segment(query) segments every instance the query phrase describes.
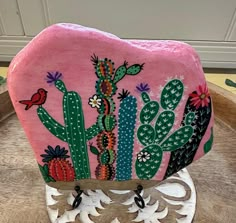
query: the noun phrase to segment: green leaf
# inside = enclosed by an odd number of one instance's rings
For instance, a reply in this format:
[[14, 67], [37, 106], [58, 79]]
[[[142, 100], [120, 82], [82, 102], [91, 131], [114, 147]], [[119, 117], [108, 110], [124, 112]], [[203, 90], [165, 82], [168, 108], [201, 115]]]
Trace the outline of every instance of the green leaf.
[[211, 150], [213, 142], [214, 137], [213, 136], [213, 128], [211, 128], [211, 135], [209, 139], [204, 145], [204, 150], [205, 154], [209, 152]]
[[93, 154], [98, 155], [99, 153], [98, 149], [95, 147], [91, 145], [90, 146], [90, 150]]
[[43, 167], [45, 174], [48, 175], [49, 173], [48, 165], [45, 164]]
[[50, 182], [56, 182], [56, 181], [53, 177], [49, 176], [48, 179], [50, 180], [48, 182], [52, 181]]
[[231, 81], [233, 80], [227, 79], [225, 80], [225, 84], [231, 87], [235, 87], [236, 89], [236, 82]]
[[38, 164], [40, 171], [44, 179], [44, 180], [46, 183], [51, 182], [55, 182], [55, 181], [49, 174], [48, 165], [44, 164], [46, 165], [42, 166], [39, 164]]

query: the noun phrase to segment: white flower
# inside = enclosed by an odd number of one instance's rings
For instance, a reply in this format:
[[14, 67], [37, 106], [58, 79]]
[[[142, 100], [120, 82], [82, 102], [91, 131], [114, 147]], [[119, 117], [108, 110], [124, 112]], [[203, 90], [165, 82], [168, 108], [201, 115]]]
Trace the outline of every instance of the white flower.
[[101, 104], [101, 100], [100, 97], [99, 99], [97, 95], [93, 95], [93, 97], [90, 97], [89, 100], [89, 105], [93, 108], [98, 107], [96, 108], [100, 108]]
[[137, 156], [139, 162], [145, 162], [150, 159], [150, 154], [147, 152], [140, 152]]

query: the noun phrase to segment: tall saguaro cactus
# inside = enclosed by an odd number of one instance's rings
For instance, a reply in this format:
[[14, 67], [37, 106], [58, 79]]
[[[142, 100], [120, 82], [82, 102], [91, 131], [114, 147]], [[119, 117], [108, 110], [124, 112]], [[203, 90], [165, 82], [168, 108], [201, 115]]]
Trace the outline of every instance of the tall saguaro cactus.
[[[192, 137], [193, 131], [193, 127], [189, 124], [191, 124], [191, 119], [189, 118], [185, 126], [181, 127], [170, 135], [170, 132], [173, 127], [175, 119], [175, 115], [174, 110], [178, 105], [182, 98], [183, 93], [184, 89], [183, 83], [178, 79], [173, 79], [166, 84], [163, 89], [161, 93], [160, 104], [161, 105], [156, 101], [151, 100], [149, 95], [145, 89], [142, 84], [136, 88], [141, 91], [141, 97], [144, 103], [144, 105], [140, 113], [140, 120], [141, 124], [138, 129], [137, 134], [139, 141], [145, 148], [141, 150], [137, 156], [136, 164], [135, 165], [137, 174], [139, 178], [144, 179], [151, 179], [155, 175], [159, 168], [161, 164], [162, 158], [165, 151], [171, 152], [176, 150], [188, 142], [188, 140]], [[158, 116], [160, 105], [162, 106], [162, 111]], [[156, 124], [152, 124], [153, 121]]]
[[49, 73], [47, 77], [53, 82], [56, 88], [63, 93], [63, 102], [62, 100], [65, 126], [62, 125], [52, 118], [46, 110], [40, 105], [37, 110], [38, 116], [41, 121], [46, 128], [55, 136], [61, 140], [67, 142], [70, 149], [71, 156], [73, 164], [75, 171], [75, 176], [77, 180], [81, 179], [85, 179], [90, 177], [90, 170], [89, 161], [86, 142], [93, 137], [99, 133], [99, 129], [97, 124], [95, 124], [87, 130], [85, 129], [81, 98], [76, 92], [67, 90], [65, 84], [57, 76], [57, 72], [55, 76]]

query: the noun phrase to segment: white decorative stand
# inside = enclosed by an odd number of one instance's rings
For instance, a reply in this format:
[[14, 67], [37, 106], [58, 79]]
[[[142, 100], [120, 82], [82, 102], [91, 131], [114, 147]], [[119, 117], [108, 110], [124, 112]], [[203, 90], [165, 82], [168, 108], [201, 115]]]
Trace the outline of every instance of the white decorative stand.
[[133, 191], [115, 190], [108, 191], [106, 195], [102, 190], [87, 190], [81, 195], [82, 201], [78, 208], [72, 210], [72, 204], [74, 200], [73, 191], [59, 191], [46, 185], [46, 200], [49, 217], [52, 223], [65, 223], [69, 222], [82, 223], [126, 223], [133, 222], [156, 223], [164, 222], [172, 223], [191, 223], [195, 214], [196, 204], [196, 193], [194, 184], [187, 170], [183, 169], [173, 176], [160, 183], [155, 187], [143, 190], [141, 194], [144, 199], [145, 204], [145, 208], [141, 209], [134, 203], [134, 198], [136, 195]]

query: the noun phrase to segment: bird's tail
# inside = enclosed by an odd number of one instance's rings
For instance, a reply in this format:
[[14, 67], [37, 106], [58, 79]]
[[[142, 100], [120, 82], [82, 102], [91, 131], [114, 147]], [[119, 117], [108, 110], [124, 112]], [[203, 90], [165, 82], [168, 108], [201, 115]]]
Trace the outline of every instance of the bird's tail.
[[27, 110], [31, 107], [32, 107], [33, 104], [31, 100], [21, 100], [23, 101], [19, 101], [19, 103], [26, 105], [25, 110]]

